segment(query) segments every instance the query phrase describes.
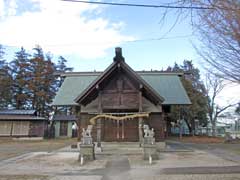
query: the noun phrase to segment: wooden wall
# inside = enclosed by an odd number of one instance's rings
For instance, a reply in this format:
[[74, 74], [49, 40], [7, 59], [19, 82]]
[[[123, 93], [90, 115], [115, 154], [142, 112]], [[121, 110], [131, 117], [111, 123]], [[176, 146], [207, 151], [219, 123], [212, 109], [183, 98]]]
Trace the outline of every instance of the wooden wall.
[[[103, 82], [97, 85], [95, 94], [88, 96], [88, 100], [91, 111], [94, 110], [99, 113], [139, 112], [143, 112], [143, 110], [147, 110], [147, 112], [159, 112], [157, 113], [151, 113], [149, 120], [145, 120], [150, 126], [155, 129], [155, 135], [157, 141], [163, 140], [165, 137], [164, 133], [165, 129], [165, 123], [162, 117], [162, 109], [161, 104], [156, 105], [150, 102], [150, 101], [143, 97], [143, 92], [141, 84], [134, 80], [128, 75], [119, 69], [110, 76], [106, 77]], [[123, 122], [119, 122], [114, 120], [108, 120], [102, 119], [101, 124], [101, 141], [138, 141], [139, 139], [138, 119], [131, 120], [127, 120]], [[80, 116], [77, 124], [79, 128], [78, 136], [80, 140], [82, 128], [86, 129], [89, 124], [89, 120], [96, 115], [92, 114], [88, 114], [86, 111], [88, 108], [84, 107], [84, 112], [80, 112]], [[96, 142], [97, 126], [95, 125], [92, 132], [93, 140]], [[97, 96], [97, 101], [93, 98]]]
[[134, 119], [130, 120], [119, 121], [113, 120], [104, 120], [103, 122], [104, 126], [103, 133], [103, 141], [127, 141], [134, 142], [139, 140], [138, 129], [138, 121], [137, 119]]
[[45, 130], [47, 127], [47, 122], [45, 121], [14, 121], [8, 120], [10, 121], [0, 121], [0, 136], [4, 136], [21, 137], [43, 137], [44, 135]]
[[139, 95], [138, 97], [139, 92], [137, 88], [124, 74], [119, 74], [121, 75], [116, 76], [109, 80], [108, 84], [103, 88], [102, 93], [102, 109], [110, 110], [119, 109], [126, 109], [130, 110], [133, 109], [138, 110], [139, 104]]
[[0, 136], [11, 136], [12, 130], [12, 125], [13, 127], [12, 123], [13, 125], [12, 121], [0, 121]]
[[46, 129], [47, 127], [47, 122], [41, 121], [31, 121], [30, 123], [29, 132], [29, 136], [32, 137], [43, 137]]
[[154, 128], [155, 136], [156, 141], [163, 141], [165, 139], [165, 135], [166, 123], [163, 118], [162, 113], [151, 113], [149, 119], [150, 120], [144, 121], [151, 127], [149, 128]]
[[[126, 120], [123, 122], [117, 123], [117, 121], [113, 120], [102, 120], [101, 127], [101, 140], [106, 142], [113, 141], [127, 141], [134, 142], [139, 140], [138, 129], [138, 119], [135, 119], [131, 120]], [[162, 117], [162, 113], [151, 113], [148, 120], [147, 118], [144, 122], [144, 123], [149, 125], [151, 127], [149, 128], [154, 128], [155, 132], [155, 137], [156, 141], [163, 141], [165, 138], [165, 128], [166, 124]], [[79, 138], [81, 138], [82, 128], [86, 128], [90, 124], [89, 120], [96, 115], [92, 114], [83, 113], [81, 116], [80, 120], [78, 120], [79, 132]], [[93, 140], [96, 141], [96, 133], [97, 135], [96, 125], [94, 125], [93, 128], [92, 137], [93, 135]]]
[[[90, 124], [89, 120], [93, 117], [95, 116], [92, 114], [85, 113], [81, 113], [80, 117], [77, 121], [78, 131], [78, 139], [80, 140], [82, 136], [81, 133], [82, 135], [82, 128], [85, 128], [86, 129], [89, 124], [90, 126]], [[96, 141], [96, 126], [97, 125], [93, 126], [92, 136], [94, 141]]]
[[[123, 122], [118, 122], [114, 120], [108, 120], [102, 119], [101, 122], [101, 140], [104, 141], [108, 142], [111, 141], [130, 141], [135, 142], [133, 141], [138, 141], [138, 121], [137, 119], [131, 120], [126, 120]], [[79, 130], [79, 139], [81, 138], [82, 128], [85, 128], [85, 130], [90, 123], [89, 120], [96, 115], [91, 114], [83, 113], [85, 114], [81, 114], [81, 117], [77, 124], [78, 124]], [[97, 139], [96, 137], [97, 135], [97, 129], [95, 124], [93, 127], [92, 136], [94, 141], [98, 140]]]

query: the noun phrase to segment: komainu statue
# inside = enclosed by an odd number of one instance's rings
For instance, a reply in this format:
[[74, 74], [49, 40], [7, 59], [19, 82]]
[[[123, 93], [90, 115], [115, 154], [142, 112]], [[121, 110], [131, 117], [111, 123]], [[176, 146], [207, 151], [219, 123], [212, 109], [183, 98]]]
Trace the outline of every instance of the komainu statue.
[[82, 135], [81, 144], [86, 144], [86, 145], [94, 143], [92, 141], [91, 131], [92, 133], [92, 125], [88, 125], [87, 129], [85, 130], [83, 127], [82, 131]]
[[92, 125], [88, 125], [87, 129], [85, 130], [86, 129], [82, 128], [82, 137], [91, 137], [92, 127]]
[[153, 127], [151, 130], [148, 125], [143, 125], [144, 135], [144, 137], [149, 137], [153, 138], [154, 136], [155, 135]]

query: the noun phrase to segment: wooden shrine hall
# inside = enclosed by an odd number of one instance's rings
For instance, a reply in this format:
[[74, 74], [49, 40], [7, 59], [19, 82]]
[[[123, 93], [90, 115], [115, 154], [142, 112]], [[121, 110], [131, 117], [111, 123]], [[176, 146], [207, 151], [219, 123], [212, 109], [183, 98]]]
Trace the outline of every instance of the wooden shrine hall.
[[143, 134], [143, 125], [148, 124], [150, 128], [154, 129], [156, 141], [160, 141], [164, 140], [166, 131], [166, 122], [164, 115], [169, 112], [171, 105], [189, 105], [191, 103], [181, 82], [179, 77], [181, 73], [170, 73], [155, 71], [135, 71], [126, 63], [120, 47], [115, 49], [116, 54], [111, 65], [103, 72], [72, 72], [61, 74], [65, 79], [54, 100], [52, 105], [54, 106], [57, 114], [62, 109], [68, 113], [77, 117], [77, 121], [79, 138], [81, 137], [82, 128], [86, 128], [90, 124], [94, 124], [92, 133], [94, 141], [100, 142], [103, 141], [141, 141]]

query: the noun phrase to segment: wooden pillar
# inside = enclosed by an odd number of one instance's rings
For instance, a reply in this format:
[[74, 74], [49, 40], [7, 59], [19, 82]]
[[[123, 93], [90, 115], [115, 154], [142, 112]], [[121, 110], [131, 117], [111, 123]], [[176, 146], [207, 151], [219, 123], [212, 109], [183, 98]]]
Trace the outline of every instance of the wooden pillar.
[[182, 139], [182, 124], [181, 123], [182, 115], [181, 112], [182, 114], [182, 109], [180, 105], [179, 107], [179, 138]]
[[161, 138], [166, 139], [168, 137], [167, 128], [167, 121], [166, 120], [164, 111], [162, 109], [162, 113], [161, 116], [163, 124], [161, 125], [163, 125], [162, 129], [163, 133], [163, 137]]
[[125, 135], [124, 132], [125, 134], [124, 129], [124, 120], [122, 120], [122, 139], [126, 138], [125, 137]]
[[[140, 117], [138, 120], [139, 135], [139, 146], [141, 147], [143, 140], [143, 133], [142, 129], [143, 123], [143, 118]], [[140, 85], [139, 94], [139, 112], [142, 112], [143, 110], [142, 94], [142, 89], [143, 87], [144, 86]]]
[[[102, 127], [101, 123], [101, 119], [98, 119], [97, 122], [97, 147], [100, 148], [101, 148], [101, 125]], [[102, 113], [102, 92], [100, 91], [99, 90], [99, 94], [98, 99], [99, 97], [98, 102], [98, 112], [99, 114]]]
[[119, 120], [115, 121], [117, 122], [117, 140], [121, 139], [120, 138], [120, 130], [119, 126], [120, 128], [119, 124]]
[[73, 110], [73, 112], [74, 110], [73, 115], [74, 113], [77, 119], [76, 123], [78, 128], [77, 129], [78, 142], [79, 141], [81, 140], [81, 110], [80, 106], [75, 106]]

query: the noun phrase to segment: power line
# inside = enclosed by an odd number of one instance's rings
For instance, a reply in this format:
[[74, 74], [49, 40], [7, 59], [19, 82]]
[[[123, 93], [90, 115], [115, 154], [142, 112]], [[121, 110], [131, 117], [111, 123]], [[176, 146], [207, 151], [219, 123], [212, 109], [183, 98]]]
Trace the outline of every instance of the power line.
[[[72, 46], [96, 46], [104, 44], [108, 44], [121, 43], [119, 44], [134, 43], [148, 42], [157, 41], [165, 40], [176, 39], [181, 39], [193, 37], [193, 34], [189, 34], [189, 35], [176, 36], [172, 36], [166, 37], [165, 36], [154, 38], [147, 38], [131, 40], [115, 41], [111, 41], [93, 42], [76, 42], [72, 43], [58, 44], [45, 44], [45, 46], [54, 47]], [[13, 45], [7, 45], [10, 46], [14, 47], [17, 45], [11, 44]]]
[[195, 9], [197, 10], [216, 9], [212, 7], [196, 6], [181, 6], [165, 5], [161, 5], [145, 4], [136, 4], [130, 3], [132, 4], [128, 3], [118, 3], [104, 2], [90, 1], [74, 0], [62, 0], [60, 1], [72, 2], [79, 3], [94, 4], [103, 5], [120, 6], [136, 7], [151, 8], [158, 8], [175, 9]]
[[134, 40], [118, 41], [113, 41], [97, 42], [81, 42], [77, 43], [61, 44], [47, 44], [47, 46], [53, 46], [57, 47], [62, 46], [89, 46], [87, 45], [91, 46], [104, 44], [121, 43], [130, 43], [147, 42], [156, 41], [172, 39], [178, 39], [191, 37], [194, 35], [185, 35], [181, 36], [176, 36], [153, 38], [138, 39]]
[[166, 37], [162, 36], [164, 37], [155, 38], [141, 39], [132, 40], [126, 41], [122, 41], [122, 43], [127, 43], [142, 42], [157, 41], [163, 40], [174, 39], [178, 39], [191, 37], [194, 35], [185, 35], [183, 36], [178, 36]]

